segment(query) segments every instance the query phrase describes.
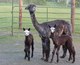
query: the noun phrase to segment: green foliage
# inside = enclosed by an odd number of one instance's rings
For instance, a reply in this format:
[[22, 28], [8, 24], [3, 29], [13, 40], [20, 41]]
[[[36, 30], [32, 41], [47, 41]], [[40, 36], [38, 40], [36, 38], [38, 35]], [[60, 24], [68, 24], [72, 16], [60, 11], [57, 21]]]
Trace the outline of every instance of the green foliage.
[[24, 4], [35, 3], [33, 4], [41, 5], [45, 5], [46, 4], [46, 0], [23, 0]]
[[76, 0], [76, 7], [80, 7], [80, 0]]

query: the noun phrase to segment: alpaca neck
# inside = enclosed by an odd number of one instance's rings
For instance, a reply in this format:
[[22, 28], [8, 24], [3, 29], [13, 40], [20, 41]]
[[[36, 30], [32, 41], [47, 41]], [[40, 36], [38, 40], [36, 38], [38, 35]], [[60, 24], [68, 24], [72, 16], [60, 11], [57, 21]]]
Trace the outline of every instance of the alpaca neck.
[[31, 17], [31, 18], [33, 25], [38, 32], [41, 37], [47, 37], [48, 36], [45, 29], [45, 28], [46, 27], [41, 24], [39, 24], [35, 16], [35, 13], [30, 13]]
[[43, 28], [37, 21], [36, 16], [35, 18], [35, 13], [30, 13], [31, 18], [33, 25], [37, 31], [38, 31], [40, 35], [42, 35], [43, 29]]
[[34, 26], [36, 25], [40, 25], [39, 24], [37, 21], [37, 20], [35, 16], [35, 13], [30, 13], [31, 19]]

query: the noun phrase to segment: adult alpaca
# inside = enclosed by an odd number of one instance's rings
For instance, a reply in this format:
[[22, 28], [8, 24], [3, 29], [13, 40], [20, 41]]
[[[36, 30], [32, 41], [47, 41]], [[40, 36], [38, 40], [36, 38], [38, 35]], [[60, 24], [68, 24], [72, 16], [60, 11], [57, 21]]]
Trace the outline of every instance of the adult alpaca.
[[32, 51], [31, 57], [33, 57], [34, 47], [34, 41], [33, 36], [30, 32], [30, 28], [27, 29], [23, 28], [23, 30], [25, 34], [25, 42], [24, 40], [25, 46], [25, 50], [24, 48], [25, 55], [24, 59], [26, 59], [26, 57], [28, 57], [28, 61], [30, 61], [30, 49], [31, 47]]
[[[35, 16], [36, 6], [33, 4], [28, 5], [25, 9], [29, 10], [29, 11], [33, 25], [38, 32], [40, 36], [42, 41], [43, 54], [43, 58], [44, 58], [44, 54], [45, 50], [44, 52], [44, 47], [48, 48], [46, 49], [49, 53], [50, 51], [50, 47], [48, 46], [49, 47], [46, 46], [48, 40], [49, 41], [51, 40], [49, 40], [51, 33], [50, 29], [48, 25], [52, 26], [53, 28], [55, 24], [58, 26], [64, 25], [65, 27], [63, 31], [61, 34], [63, 34], [63, 33], [66, 34], [71, 35], [71, 29], [70, 31], [71, 27], [70, 29], [70, 24], [67, 22], [63, 20], [56, 20], [47, 22], [40, 24], [38, 22]], [[65, 56], [66, 52], [66, 50], [65, 48], [63, 56]], [[49, 54], [48, 52], [48, 57], [46, 57], [46, 61], [48, 61]], [[45, 38], [44, 41], [42, 39]], [[44, 45], [45, 42], [45, 47]], [[46, 40], [47, 40], [47, 41], [46, 41]]]

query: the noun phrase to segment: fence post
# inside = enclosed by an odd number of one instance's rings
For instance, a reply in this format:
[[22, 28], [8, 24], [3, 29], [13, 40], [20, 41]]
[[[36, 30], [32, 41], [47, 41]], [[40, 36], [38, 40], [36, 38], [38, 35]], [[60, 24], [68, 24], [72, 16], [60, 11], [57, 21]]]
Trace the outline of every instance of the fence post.
[[22, 0], [19, 0], [19, 29], [22, 29]]
[[12, 13], [11, 11], [12, 15], [12, 22], [11, 29], [12, 37], [13, 35], [13, 0], [12, 1]]
[[75, 0], [71, 0], [71, 22], [72, 28], [72, 32], [74, 32], [74, 27], [75, 15]]
[[48, 6], [47, 8], [47, 22], [48, 20]]

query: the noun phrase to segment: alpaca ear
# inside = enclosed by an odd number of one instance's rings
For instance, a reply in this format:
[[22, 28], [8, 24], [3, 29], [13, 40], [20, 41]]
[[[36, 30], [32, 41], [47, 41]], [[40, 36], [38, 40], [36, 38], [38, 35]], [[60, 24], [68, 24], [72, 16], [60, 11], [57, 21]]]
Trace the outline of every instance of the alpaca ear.
[[50, 24], [49, 26], [48, 24], [49, 28], [51, 28]]
[[55, 23], [54, 27], [58, 26], [56, 25]]
[[30, 28], [28, 28], [28, 31], [30, 31]]
[[23, 28], [23, 31], [25, 31], [25, 28]]

